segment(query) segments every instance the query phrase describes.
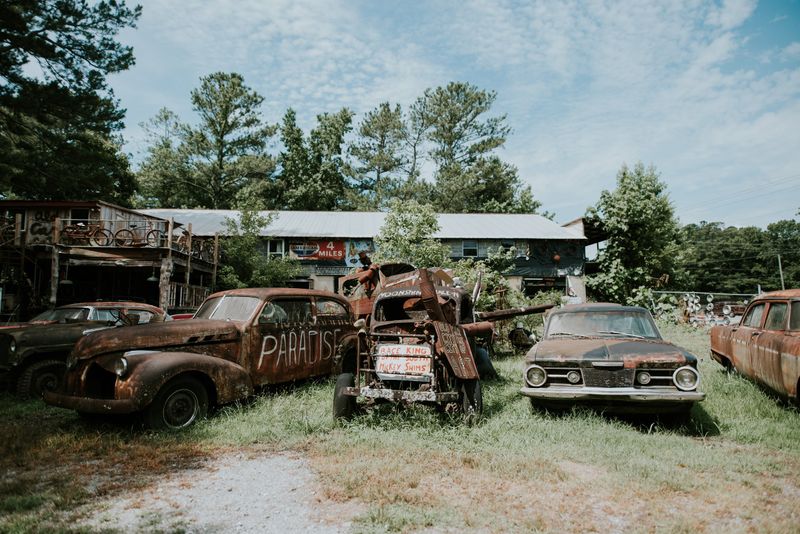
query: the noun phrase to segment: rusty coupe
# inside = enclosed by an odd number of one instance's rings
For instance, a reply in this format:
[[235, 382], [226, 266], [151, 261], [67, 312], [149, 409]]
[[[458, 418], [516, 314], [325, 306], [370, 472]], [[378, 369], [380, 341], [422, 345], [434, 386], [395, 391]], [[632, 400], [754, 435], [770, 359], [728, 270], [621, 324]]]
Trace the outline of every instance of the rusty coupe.
[[353, 319], [348, 302], [340, 296], [324, 291], [279, 288], [275, 289], [238, 289], [213, 294], [207, 298], [192, 319], [89, 334], [77, 344], [67, 363], [68, 370], [63, 391], [46, 393], [45, 400], [50, 404], [91, 414], [119, 414], [140, 412], [146, 425], [153, 428], [180, 429], [205, 416], [210, 405], [219, 405], [242, 399], [252, 394], [256, 387], [331, 374], [337, 350], [347, 350], [356, 340]]
[[798, 402], [800, 387], [800, 288], [762, 294], [752, 300], [744, 313], [742, 321], [737, 325], [713, 326], [710, 333], [712, 358], [727, 369], [734, 370], [770, 389], [780, 395]]
[[527, 353], [523, 376], [525, 384], [520, 393], [529, 397], [533, 407], [563, 408], [576, 403], [585, 403], [618, 412], [663, 413], [687, 414], [694, 403], [705, 398], [699, 390], [700, 380], [696, 356], [662, 339], [649, 312], [644, 308], [602, 303], [571, 305], [552, 311], [546, 319], [543, 338]]

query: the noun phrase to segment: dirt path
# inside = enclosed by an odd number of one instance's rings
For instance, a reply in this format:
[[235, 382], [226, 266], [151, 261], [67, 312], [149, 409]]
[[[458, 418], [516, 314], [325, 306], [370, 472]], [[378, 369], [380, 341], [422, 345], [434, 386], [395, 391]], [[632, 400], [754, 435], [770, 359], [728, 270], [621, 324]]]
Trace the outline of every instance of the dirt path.
[[181, 471], [161, 479], [149, 487], [92, 504], [84, 510], [87, 518], [83, 524], [87, 527], [101, 529], [117, 529], [125, 532], [148, 531], [171, 531], [180, 530], [193, 533], [233, 532], [244, 533], [313, 531], [317, 533], [332, 533], [345, 532], [350, 529], [350, 518], [354, 515], [353, 507], [329, 502], [321, 497], [313, 473], [304, 459], [297, 454], [283, 453], [278, 454], [254, 451], [239, 451], [210, 460], [200, 468]]

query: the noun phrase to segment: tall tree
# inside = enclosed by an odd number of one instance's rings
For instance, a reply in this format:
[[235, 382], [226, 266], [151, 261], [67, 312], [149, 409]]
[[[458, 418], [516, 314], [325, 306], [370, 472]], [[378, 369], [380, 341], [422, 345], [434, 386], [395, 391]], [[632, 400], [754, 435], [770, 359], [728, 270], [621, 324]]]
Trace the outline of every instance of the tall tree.
[[280, 132], [283, 149], [278, 158], [279, 168], [275, 177], [276, 193], [269, 205], [276, 209], [303, 210], [336, 210], [348, 207], [348, 185], [345, 173], [347, 168], [344, 151], [344, 138], [351, 128], [353, 113], [348, 109], [344, 108], [335, 114], [326, 113], [317, 116], [317, 127], [312, 130], [307, 139], [296, 123], [296, 113], [291, 109], [287, 110], [280, 128]]
[[[117, 43], [116, 36], [121, 29], [134, 26], [141, 12], [140, 7], [128, 8], [123, 1], [102, 1], [90, 6], [85, 0], [12, 0], [0, 4], [0, 155], [0, 194], [39, 199], [72, 198], [98, 198], [125, 203], [135, 187], [127, 158], [120, 151], [121, 140], [117, 134], [121, 128], [124, 111], [119, 108], [105, 79], [108, 74], [123, 71], [134, 63], [132, 48]], [[33, 63], [38, 69], [28, 68]]]
[[407, 134], [401, 109], [397, 104], [393, 109], [388, 102], [383, 102], [375, 109], [367, 113], [357, 129], [357, 138], [350, 146], [349, 152], [355, 160], [353, 172], [356, 183], [354, 204], [362, 209], [383, 209], [399, 185], [400, 175], [408, 160], [403, 150], [406, 144]]
[[396, 200], [390, 204], [390, 210], [386, 217], [383, 225], [374, 240], [376, 251], [372, 259], [378, 262], [395, 261], [409, 263], [419, 267], [441, 267], [449, 264], [450, 248], [432, 236], [439, 230], [437, 215], [430, 205], [420, 204], [413, 200], [405, 202]]
[[600, 299], [623, 303], [632, 297], [634, 290], [641, 287], [660, 287], [675, 281], [680, 250], [678, 245], [679, 227], [666, 190], [666, 184], [659, 180], [659, 176], [654, 167], [645, 168], [642, 163], [637, 163], [632, 170], [623, 165], [617, 176], [617, 188], [611, 192], [604, 190], [597, 205], [588, 211], [587, 216], [599, 222], [609, 238], [598, 259], [600, 273], [587, 279], [587, 285]]
[[265, 152], [267, 139], [274, 134], [274, 128], [263, 123], [259, 110], [263, 97], [245, 85], [243, 77], [236, 73], [217, 72], [201, 78], [201, 85], [190, 93], [193, 110], [199, 115], [200, 121], [196, 127], [187, 127], [183, 137], [191, 168], [191, 176], [184, 184], [192, 189], [194, 206], [226, 210], [233, 207], [238, 192], [251, 181], [267, 180], [273, 173], [275, 166], [273, 158]]
[[186, 150], [182, 140], [186, 126], [181, 123], [177, 115], [163, 107], [156, 116], [141, 125], [147, 135], [147, 154], [138, 171], [139, 194], [135, 203], [138, 207], [151, 208], [164, 207], [187, 208], [194, 206], [192, 187], [177, 187], [175, 185], [189, 183], [192, 178]]
[[[473, 85], [462, 82], [451, 82], [447, 86], [428, 89], [412, 107], [409, 118], [414, 127], [412, 131], [424, 134], [427, 145], [427, 153], [435, 165], [435, 186], [428, 192], [436, 209], [441, 212], [500, 212], [535, 213], [540, 205], [533, 198], [530, 188], [522, 186], [516, 167], [503, 162], [492, 152], [504, 144], [510, 128], [506, 123], [506, 115], [487, 117], [496, 98], [496, 92], [482, 90]], [[409, 145], [415, 149], [415, 156], [420, 146], [412, 136]]]

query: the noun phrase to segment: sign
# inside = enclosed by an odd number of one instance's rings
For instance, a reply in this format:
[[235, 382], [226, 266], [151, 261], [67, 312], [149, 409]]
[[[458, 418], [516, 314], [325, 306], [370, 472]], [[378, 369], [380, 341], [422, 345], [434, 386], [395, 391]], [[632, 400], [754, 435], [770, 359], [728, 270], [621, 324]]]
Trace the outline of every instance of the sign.
[[328, 260], [344, 262], [345, 258], [345, 243], [342, 241], [308, 241], [290, 243], [288, 248], [290, 257], [300, 260]]

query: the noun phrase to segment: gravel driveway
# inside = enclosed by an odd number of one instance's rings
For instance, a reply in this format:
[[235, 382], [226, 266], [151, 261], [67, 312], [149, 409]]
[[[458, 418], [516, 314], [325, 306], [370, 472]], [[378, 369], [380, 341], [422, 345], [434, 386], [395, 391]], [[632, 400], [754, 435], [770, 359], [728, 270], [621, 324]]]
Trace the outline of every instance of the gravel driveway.
[[317, 533], [336, 533], [349, 531], [354, 507], [327, 501], [321, 497], [313, 473], [304, 459], [296, 454], [251, 452], [237, 452], [212, 459], [200, 468], [177, 472], [144, 489], [116, 496], [112, 499], [96, 502], [86, 509], [88, 519], [84, 523], [86, 527], [101, 529], [116, 529], [126, 532], [180, 530], [193, 533], [235, 532], [239, 533], [286, 532], [313, 531]]

